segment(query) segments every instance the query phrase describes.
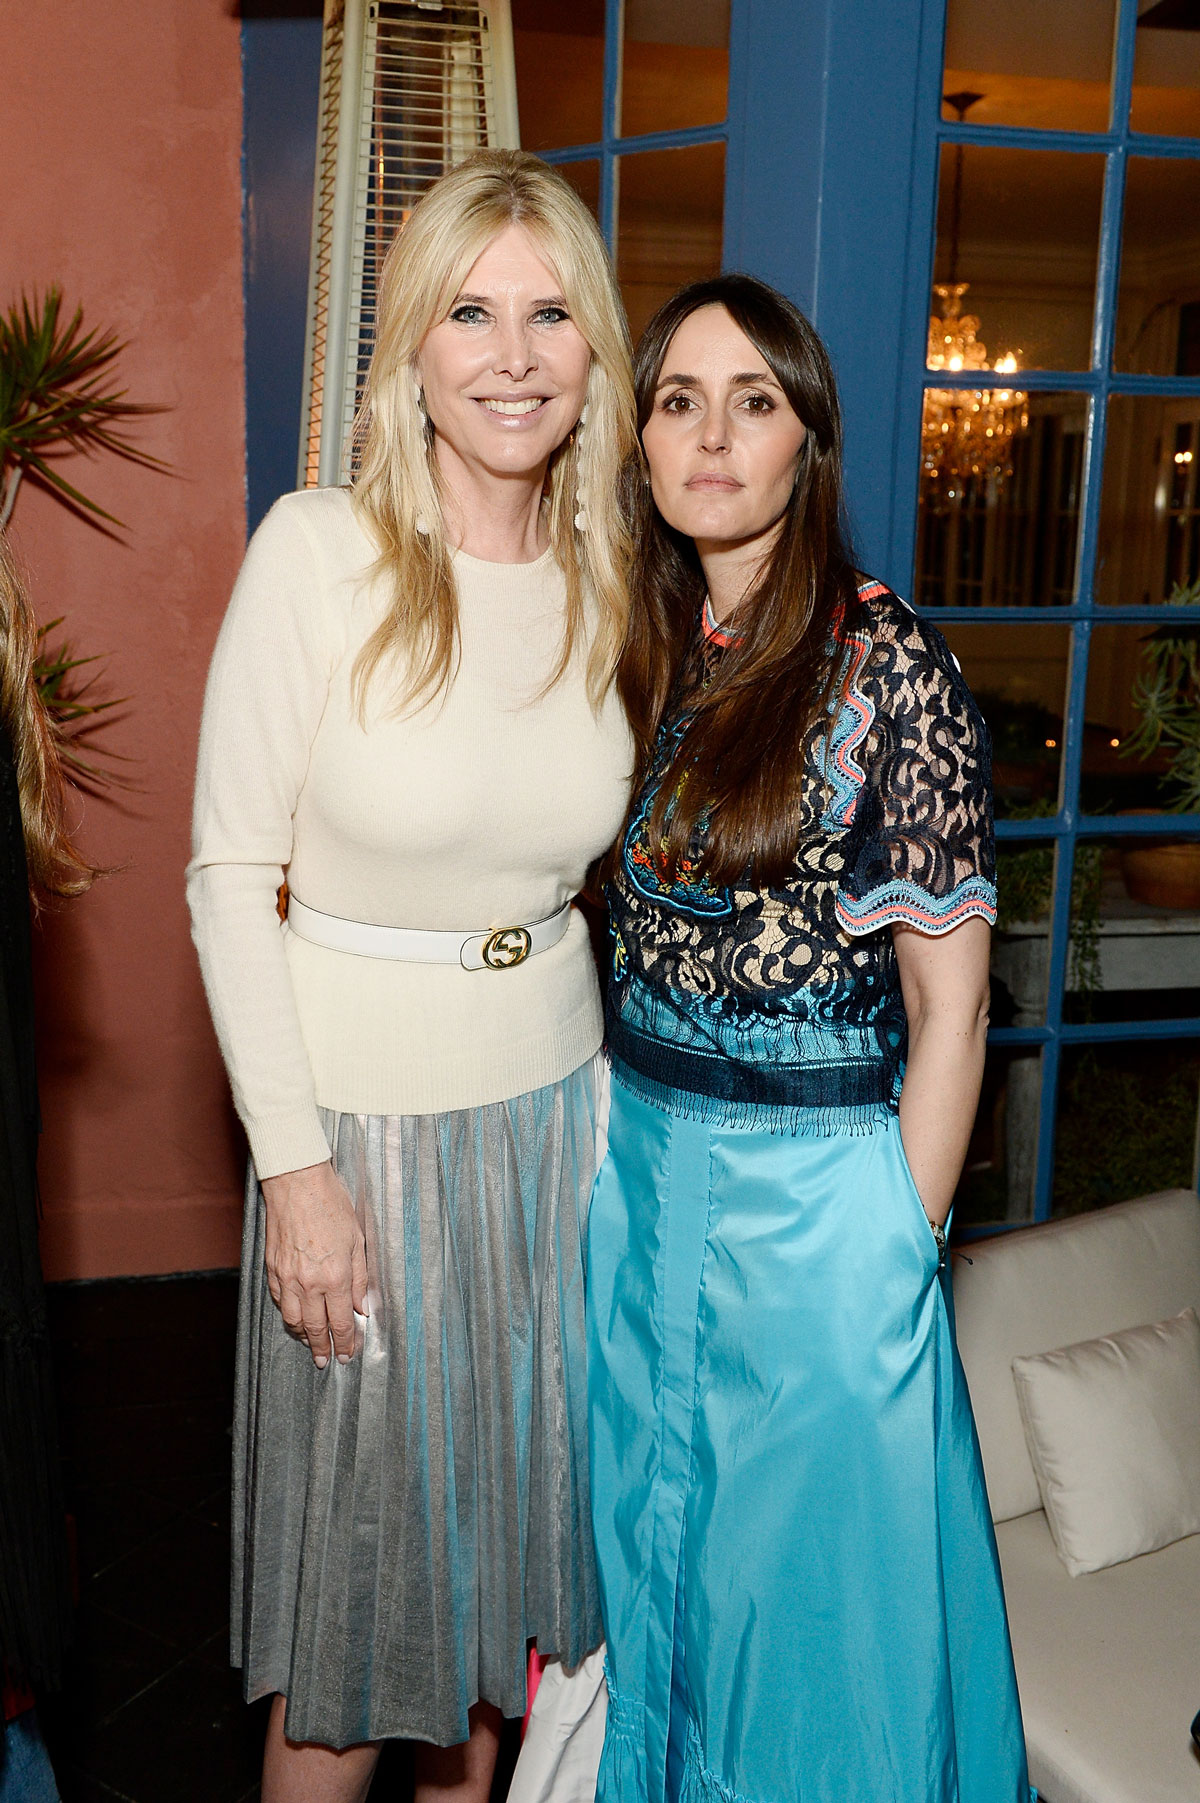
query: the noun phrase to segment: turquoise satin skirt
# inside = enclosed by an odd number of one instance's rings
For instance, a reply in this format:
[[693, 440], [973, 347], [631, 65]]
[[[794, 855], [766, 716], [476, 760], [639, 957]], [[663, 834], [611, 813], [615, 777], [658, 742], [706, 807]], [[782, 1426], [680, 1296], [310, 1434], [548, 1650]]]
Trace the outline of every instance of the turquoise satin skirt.
[[635, 1097], [614, 1080], [609, 1145], [590, 1206], [588, 1315], [593, 1506], [610, 1679], [609, 1714], [597, 1803], [1030, 1803], [1023, 1735], [996, 1551], [968, 1394], [954, 1342], [949, 1286], [905, 1158], [897, 1122], [858, 1136], [808, 1138], [679, 1118]]

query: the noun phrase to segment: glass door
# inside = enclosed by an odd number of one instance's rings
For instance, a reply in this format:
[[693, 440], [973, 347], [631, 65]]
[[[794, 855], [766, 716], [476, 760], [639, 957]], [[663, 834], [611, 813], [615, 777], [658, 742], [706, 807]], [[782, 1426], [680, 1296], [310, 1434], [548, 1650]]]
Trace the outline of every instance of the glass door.
[[929, 330], [922, 394], [913, 596], [946, 633], [988, 717], [994, 739], [1000, 898], [987, 1078], [957, 1210], [960, 1227], [1041, 1220], [1196, 1179], [1200, 1008], [1200, 29], [1167, 0], [1084, 0], [1049, 9], [1039, 0], [947, 0], [940, 116], [927, 120], [939, 155]]
[[521, 144], [558, 166], [596, 214], [614, 257], [634, 340], [658, 305], [684, 283], [721, 269], [731, 0], [572, 0], [512, 0]]

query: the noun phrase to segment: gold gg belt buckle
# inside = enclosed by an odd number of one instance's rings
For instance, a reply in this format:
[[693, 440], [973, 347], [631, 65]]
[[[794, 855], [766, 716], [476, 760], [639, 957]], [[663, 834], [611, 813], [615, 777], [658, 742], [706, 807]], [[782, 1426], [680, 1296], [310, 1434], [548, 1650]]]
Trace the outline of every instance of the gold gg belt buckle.
[[498, 970], [512, 968], [524, 962], [531, 952], [531, 935], [525, 927], [510, 927], [493, 931], [484, 942], [480, 955], [487, 968]]

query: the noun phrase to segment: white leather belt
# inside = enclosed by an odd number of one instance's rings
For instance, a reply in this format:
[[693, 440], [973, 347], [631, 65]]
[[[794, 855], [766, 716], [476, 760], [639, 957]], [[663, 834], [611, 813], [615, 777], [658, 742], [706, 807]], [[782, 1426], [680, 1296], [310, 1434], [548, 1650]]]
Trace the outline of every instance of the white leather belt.
[[333, 916], [308, 907], [293, 894], [288, 897], [288, 925], [301, 938], [329, 949], [379, 959], [458, 965], [467, 970], [510, 969], [557, 944], [568, 930], [572, 904], [568, 901], [555, 914], [535, 923], [474, 932], [414, 929], [374, 925]]

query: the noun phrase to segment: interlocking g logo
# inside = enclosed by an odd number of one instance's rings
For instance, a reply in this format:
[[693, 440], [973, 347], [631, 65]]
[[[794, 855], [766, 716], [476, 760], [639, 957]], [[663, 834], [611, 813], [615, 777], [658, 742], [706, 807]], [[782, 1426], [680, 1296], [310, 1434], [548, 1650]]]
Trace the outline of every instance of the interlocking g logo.
[[494, 931], [485, 941], [481, 950], [482, 960], [487, 967], [493, 969], [504, 969], [514, 967], [522, 963], [529, 956], [531, 945], [530, 933], [523, 927], [511, 927]]

